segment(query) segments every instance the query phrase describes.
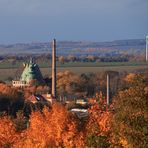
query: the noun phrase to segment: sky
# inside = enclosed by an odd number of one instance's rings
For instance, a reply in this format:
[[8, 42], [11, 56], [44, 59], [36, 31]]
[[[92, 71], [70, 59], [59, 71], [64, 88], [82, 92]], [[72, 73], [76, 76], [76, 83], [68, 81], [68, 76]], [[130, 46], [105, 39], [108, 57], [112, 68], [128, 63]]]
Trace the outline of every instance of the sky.
[[148, 0], [0, 0], [0, 44], [20, 43], [29, 42], [46, 42], [55, 38], [58, 40], [63, 41], [67, 40], [74, 41], [110, 41], [124, 39], [139, 39], [144, 38], [148, 33]]

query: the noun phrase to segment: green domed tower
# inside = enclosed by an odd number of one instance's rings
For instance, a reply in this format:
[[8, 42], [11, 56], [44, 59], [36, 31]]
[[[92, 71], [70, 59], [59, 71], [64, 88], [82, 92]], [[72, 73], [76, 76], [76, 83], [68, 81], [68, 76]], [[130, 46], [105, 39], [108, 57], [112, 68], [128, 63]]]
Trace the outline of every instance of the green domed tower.
[[43, 84], [44, 82], [42, 75], [39, 68], [37, 64], [33, 62], [32, 58], [29, 63], [24, 64], [24, 68], [25, 67], [20, 79], [20, 81], [23, 81], [27, 83], [28, 84], [32, 81], [36, 81], [38, 85], [39, 84]]

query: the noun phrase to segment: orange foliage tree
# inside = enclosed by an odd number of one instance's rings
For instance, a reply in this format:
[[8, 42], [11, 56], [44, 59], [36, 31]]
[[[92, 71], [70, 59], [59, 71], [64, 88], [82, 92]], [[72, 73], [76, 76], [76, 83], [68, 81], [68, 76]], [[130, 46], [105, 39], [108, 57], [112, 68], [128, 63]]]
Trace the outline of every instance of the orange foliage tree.
[[96, 103], [93, 105], [91, 107], [88, 111], [89, 111], [89, 117], [88, 122], [86, 126], [86, 140], [87, 146], [91, 146], [96, 147], [96, 146], [101, 147], [108, 147], [110, 142], [109, 143], [109, 138], [111, 130], [111, 124], [110, 124], [112, 117], [112, 111], [111, 113], [112, 107], [107, 106], [104, 100], [102, 100], [98, 103]]
[[18, 110], [22, 108], [23, 104], [23, 100], [24, 102], [23, 98], [22, 91], [17, 88], [14, 88], [5, 84], [0, 84], [0, 110], [1, 112], [6, 111], [8, 114], [15, 115]]
[[[56, 104], [53, 105], [51, 111], [48, 110], [48, 108], [44, 108], [43, 112], [42, 113], [38, 111], [31, 114], [30, 121], [30, 126], [26, 131], [24, 134], [23, 138], [17, 143], [14, 145], [17, 147], [64, 147], [70, 148], [73, 147], [84, 147], [84, 139], [83, 134], [78, 131], [78, 123], [76, 118], [73, 114], [69, 112], [61, 105], [56, 103]], [[79, 135], [80, 133], [80, 137]]]
[[18, 139], [19, 135], [17, 134], [14, 126], [12, 122], [9, 117], [2, 117], [0, 120], [0, 147], [9, 147], [13, 145]]
[[0, 95], [10, 97], [8, 98], [17, 99], [19, 98], [21, 94], [16, 88], [12, 88], [12, 87], [5, 84], [2, 84], [1, 82], [0, 87]]

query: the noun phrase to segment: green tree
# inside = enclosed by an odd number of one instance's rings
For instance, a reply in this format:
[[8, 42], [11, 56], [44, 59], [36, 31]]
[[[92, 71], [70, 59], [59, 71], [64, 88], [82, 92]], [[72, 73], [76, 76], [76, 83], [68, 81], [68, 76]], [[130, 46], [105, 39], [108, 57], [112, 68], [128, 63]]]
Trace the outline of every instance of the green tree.
[[112, 128], [114, 140], [117, 145], [120, 145], [124, 147], [137, 148], [143, 148], [148, 147], [148, 84], [147, 86], [148, 80], [148, 75], [135, 75], [133, 78], [132, 76], [130, 81], [128, 81], [130, 84], [129, 88], [123, 91], [120, 91], [118, 95], [116, 96], [115, 101], [113, 123], [113, 130]]

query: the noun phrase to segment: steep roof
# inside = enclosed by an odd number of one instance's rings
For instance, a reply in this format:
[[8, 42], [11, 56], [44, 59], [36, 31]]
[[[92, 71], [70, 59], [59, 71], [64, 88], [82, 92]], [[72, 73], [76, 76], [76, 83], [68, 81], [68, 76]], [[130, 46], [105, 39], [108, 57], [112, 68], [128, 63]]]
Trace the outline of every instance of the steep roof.
[[39, 68], [37, 64], [32, 61], [34, 60], [30, 60], [30, 62], [23, 65], [25, 66], [25, 67], [20, 79], [22, 81], [26, 81], [28, 83], [33, 80], [36, 80], [39, 84], [44, 82], [42, 75]]
[[47, 101], [43, 96], [38, 94], [39, 95], [32, 94], [34, 95], [32, 95], [28, 98], [26, 99], [34, 103], [39, 102], [47, 102]]

